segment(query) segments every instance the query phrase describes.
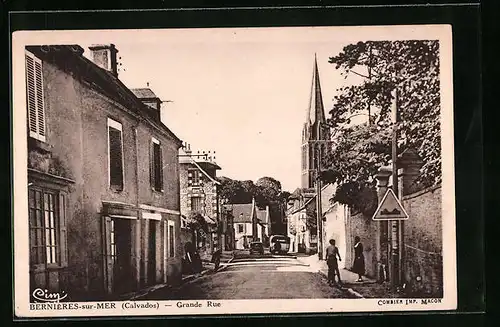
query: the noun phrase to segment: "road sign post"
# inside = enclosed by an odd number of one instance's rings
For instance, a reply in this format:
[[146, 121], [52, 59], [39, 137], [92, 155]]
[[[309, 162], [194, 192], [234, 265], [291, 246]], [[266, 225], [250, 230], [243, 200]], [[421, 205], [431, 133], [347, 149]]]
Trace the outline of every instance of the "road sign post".
[[401, 242], [400, 230], [401, 226], [400, 222], [407, 220], [409, 216], [395, 194], [393, 190], [389, 188], [386, 192], [374, 214], [371, 218], [376, 221], [388, 221], [390, 228], [389, 232], [391, 237], [392, 273], [391, 280], [394, 286], [397, 287], [399, 283], [401, 269], [400, 254], [401, 248], [400, 240]]

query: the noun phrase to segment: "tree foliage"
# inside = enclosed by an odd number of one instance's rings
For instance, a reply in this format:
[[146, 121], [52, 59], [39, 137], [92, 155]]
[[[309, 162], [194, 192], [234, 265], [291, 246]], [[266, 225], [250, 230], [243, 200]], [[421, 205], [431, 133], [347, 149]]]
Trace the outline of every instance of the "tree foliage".
[[[329, 168], [322, 174], [324, 180], [338, 182], [339, 186], [336, 196], [337, 201], [351, 205], [362, 198], [366, 200], [364, 211], [371, 208], [371, 195], [366, 199], [361, 194], [367, 195], [364, 189], [374, 189], [373, 177], [380, 166], [390, 163], [391, 135], [393, 125], [398, 131], [398, 155], [409, 147], [415, 148], [423, 161], [420, 178], [420, 182], [427, 185], [440, 183], [441, 177], [440, 99], [439, 66], [439, 41], [369, 41], [345, 46], [341, 52], [329, 60], [344, 76], [357, 75], [362, 82], [337, 89], [338, 95], [334, 97], [334, 103], [328, 121], [334, 130], [334, 146], [324, 165]], [[358, 115], [365, 115], [369, 117], [368, 123], [355, 126], [350, 125], [352, 117]], [[393, 103], [397, 103], [398, 113], [398, 123], [394, 126], [391, 119], [391, 110]]]
[[191, 211], [188, 216], [187, 219], [187, 225], [190, 230], [195, 231], [202, 235], [204, 235], [208, 234], [209, 230], [209, 228], [208, 224], [203, 216], [200, 212], [196, 211]]
[[281, 189], [281, 183], [277, 180], [271, 177], [263, 177], [254, 182], [250, 180], [241, 181], [231, 179], [227, 177], [219, 177], [218, 179], [221, 184], [220, 191], [220, 195], [226, 202], [235, 204], [248, 203], [255, 199], [258, 207], [263, 208], [269, 205], [270, 213], [270, 219], [275, 229], [282, 229], [283, 227], [281, 222], [284, 215], [285, 202], [288, 198], [290, 193]]
[[281, 188], [281, 183], [272, 177], [263, 177], [254, 182], [250, 180], [240, 181], [231, 179], [227, 177], [219, 177], [218, 179], [221, 184], [220, 191], [220, 195], [229, 203], [250, 203], [254, 197], [259, 207], [264, 207], [268, 205], [286, 200], [290, 194], [289, 192], [283, 192]]

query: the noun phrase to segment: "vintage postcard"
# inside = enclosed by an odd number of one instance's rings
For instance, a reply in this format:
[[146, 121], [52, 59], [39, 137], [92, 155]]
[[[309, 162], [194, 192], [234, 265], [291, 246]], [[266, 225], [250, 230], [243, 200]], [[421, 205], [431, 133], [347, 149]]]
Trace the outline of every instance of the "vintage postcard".
[[16, 317], [67, 317], [369, 312], [457, 309], [452, 67], [452, 33], [450, 25], [402, 26], [314, 27], [123, 30], [16, 31], [12, 36], [14, 163], [14, 305]]

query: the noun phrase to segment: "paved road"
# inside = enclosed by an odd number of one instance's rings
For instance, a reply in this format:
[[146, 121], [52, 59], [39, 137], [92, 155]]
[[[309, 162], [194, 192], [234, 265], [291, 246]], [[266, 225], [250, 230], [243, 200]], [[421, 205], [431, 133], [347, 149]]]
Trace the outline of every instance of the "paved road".
[[166, 289], [155, 291], [143, 299], [169, 300], [226, 299], [286, 299], [309, 298], [331, 298], [348, 297], [345, 293], [334, 287], [328, 286], [324, 277], [317, 272], [312, 271], [310, 267], [303, 264], [293, 256], [279, 256], [267, 254], [261, 255], [251, 255], [241, 251], [231, 263], [223, 263], [220, 271], [207, 275], [188, 283], [177, 289]]

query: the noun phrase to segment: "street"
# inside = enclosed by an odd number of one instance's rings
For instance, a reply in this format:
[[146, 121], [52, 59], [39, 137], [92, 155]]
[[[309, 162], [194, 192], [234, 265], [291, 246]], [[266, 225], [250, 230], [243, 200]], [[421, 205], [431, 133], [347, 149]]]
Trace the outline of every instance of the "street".
[[148, 300], [182, 300], [213, 299], [265, 299], [334, 298], [349, 297], [343, 291], [335, 287], [328, 286], [326, 278], [319, 273], [314, 271], [308, 266], [302, 263], [295, 256], [284, 256], [272, 255], [267, 252], [263, 255], [249, 255], [247, 251], [241, 251], [236, 254], [234, 259], [229, 263], [222, 263], [219, 271], [205, 275], [197, 279], [187, 283], [176, 289], [161, 289], [151, 293], [141, 299]]

